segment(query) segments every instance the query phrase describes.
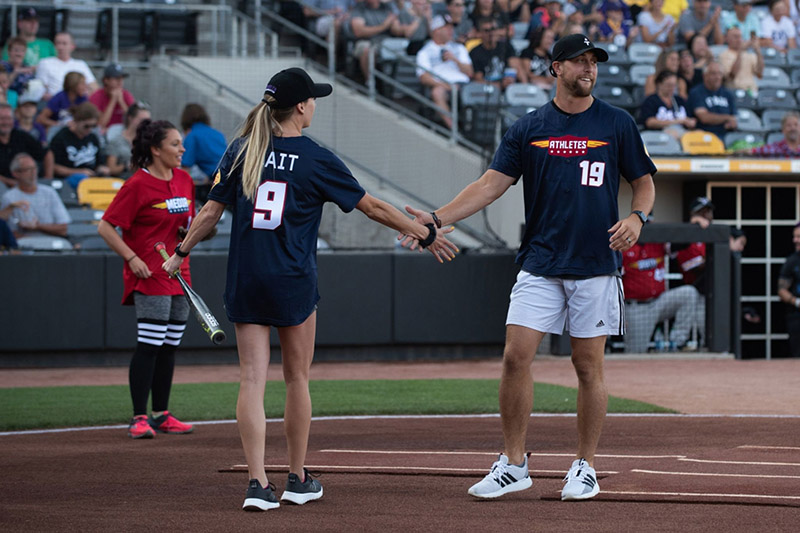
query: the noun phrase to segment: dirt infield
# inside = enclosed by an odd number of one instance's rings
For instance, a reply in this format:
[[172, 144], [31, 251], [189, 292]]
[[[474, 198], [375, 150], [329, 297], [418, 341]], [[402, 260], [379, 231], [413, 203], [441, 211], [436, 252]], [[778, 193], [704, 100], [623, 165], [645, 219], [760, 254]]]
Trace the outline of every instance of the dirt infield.
[[[502, 446], [498, 416], [352, 418], [314, 420], [308, 458], [308, 467], [320, 473], [326, 494], [321, 501], [254, 514], [240, 511], [247, 480], [236, 423], [199, 424], [194, 434], [183, 436], [158, 435], [153, 441], [132, 441], [125, 436], [125, 427], [60, 432], [0, 434], [0, 529], [7, 531], [87, 531], [163, 529], [185, 531], [297, 530], [340, 531], [710, 531], [796, 531], [800, 515], [800, 445], [798, 441], [800, 393], [800, 361], [652, 360], [609, 359], [605, 365], [610, 394], [660, 404], [690, 414], [679, 416], [608, 416], [596, 462], [602, 492], [594, 501], [574, 503], [559, 502], [560, 481], [571, 461], [575, 440], [575, 416], [533, 415], [529, 432], [533, 488], [495, 501], [474, 501], [465, 491], [485, 473]], [[499, 360], [462, 363], [321, 364], [313, 366], [312, 379], [498, 377]], [[0, 387], [50, 385], [126, 383], [126, 368], [0, 371]], [[269, 421], [267, 466], [280, 494], [285, 479], [286, 451], [280, 421]], [[575, 386], [575, 379], [568, 359], [542, 358], [533, 364], [536, 381]], [[177, 367], [176, 382], [237, 381], [236, 366], [199, 367]], [[271, 379], [281, 379], [279, 367], [271, 367]]]
[[[151, 441], [130, 441], [122, 428], [36, 435], [0, 436], [0, 470], [3, 474], [1, 526], [7, 531], [96, 531], [119, 530], [246, 531], [254, 529], [336, 531], [742, 531], [796, 531], [800, 512], [800, 448], [796, 447], [797, 419], [710, 417], [609, 417], [596, 464], [602, 492], [594, 501], [573, 503], [558, 502], [561, 477], [572, 459], [575, 417], [533, 416], [530, 431], [533, 488], [495, 501], [475, 501], [465, 491], [485, 473], [499, 447], [500, 424], [496, 417], [317, 420], [313, 423], [308, 466], [321, 474], [325, 498], [301, 507], [283, 505], [280, 509], [254, 514], [240, 511], [248, 475], [229, 471], [243, 460], [235, 424], [200, 425], [192, 436], [159, 436]], [[267, 462], [280, 493], [285, 477], [285, 447], [279, 423], [268, 423], [270, 442]]]

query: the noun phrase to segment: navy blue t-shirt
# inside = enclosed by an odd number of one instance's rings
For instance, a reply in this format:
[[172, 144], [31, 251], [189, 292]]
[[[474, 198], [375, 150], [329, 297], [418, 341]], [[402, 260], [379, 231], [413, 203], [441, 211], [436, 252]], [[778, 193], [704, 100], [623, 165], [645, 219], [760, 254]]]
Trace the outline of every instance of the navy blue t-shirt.
[[567, 114], [558, 109], [552, 102], [521, 118], [507, 131], [496, 153], [490, 168], [518, 180], [523, 178], [526, 227], [516, 262], [527, 272], [542, 276], [586, 277], [613, 274], [622, 264], [621, 254], [610, 249], [608, 231], [618, 220], [618, 191], [620, 174], [630, 181], [656, 172], [656, 168], [646, 153], [637, 127], [629, 114], [596, 98], [588, 110], [577, 114]]
[[[737, 112], [736, 101], [735, 97], [731, 91], [721, 86], [717, 91], [709, 91], [703, 83], [692, 88], [689, 93], [688, 106], [690, 113], [695, 117], [697, 108], [704, 108], [713, 113], [722, 114], [726, 114], [736, 116]], [[702, 129], [713, 133], [723, 140], [727, 131], [724, 124], [710, 125], [704, 124], [698, 120], [697, 126]]]
[[238, 138], [227, 150], [221, 161], [209, 199], [227, 204], [233, 211], [233, 218], [225, 295], [224, 299], [228, 318], [233, 322], [255, 323], [276, 326], [291, 326], [300, 324], [312, 313], [319, 299], [317, 287], [316, 245], [324, 202], [332, 201], [345, 212], [351, 212], [366, 193], [342, 161], [331, 152], [304, 136], [286, 138], [274, 137], [272, 150], [267, 153], [259, 187], [253, 202], [244, 196], [241, 183], [241, 163], [229, 177], [234, 160], [243, 140]]

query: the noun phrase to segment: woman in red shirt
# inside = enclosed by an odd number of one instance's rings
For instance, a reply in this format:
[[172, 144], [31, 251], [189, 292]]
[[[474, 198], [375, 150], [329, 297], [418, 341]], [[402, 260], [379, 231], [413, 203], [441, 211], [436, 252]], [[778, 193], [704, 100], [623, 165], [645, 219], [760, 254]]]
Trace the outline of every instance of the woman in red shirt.
[[[169, 122], [144, 120], [137, 129], [132, 148], [131, 165], [138, 169], [125, 183], [103, 215], [98, 231], [113, 251], [124, 259], [123, 276], [124, 286], [123, 305], [135, 305], [138, 331], [137, 345], [130, 364], [129, 381], [134, 410], [128, 433], [131, 438], [153, 438], [156, 431], [167, 433], [190, 433], [193, 427], [178, 420], [167, 410], [176, 352], [184, 331], [189, 309], [179, 283], [160, 268], [163, 260], [153, 247], [156, 242], [164, 242], [170, 251], [178, 245], [180, 228], [188, 228], [195, 211], [194, 184], [189, 174], [179, 168], [184, 149], [180, 132]], [[181, 275], [191, 284], [188, 259], [181, 264]], [[152, 417], [147, 417], [147, 401], [152, 390]], [[122, 237], [116, 232], [116, 227], [122, 228]]]

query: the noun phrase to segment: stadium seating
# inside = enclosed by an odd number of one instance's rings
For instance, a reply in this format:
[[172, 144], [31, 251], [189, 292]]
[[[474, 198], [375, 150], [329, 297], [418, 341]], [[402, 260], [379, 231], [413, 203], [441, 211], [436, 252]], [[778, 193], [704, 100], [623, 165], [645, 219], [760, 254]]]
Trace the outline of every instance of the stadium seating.
[[520, 118], [528, 113], [536, 110], [536, 107], [520, 106], [511, 106], [503, 109], [502, 116], [503, 114], [503, 132], [507, 129]]
[[780, 67], [786, 65], [786, 56], [774, 48], [764, 47], [761, 50], [765, 66], [775, 66]]
[[91, 177], [83, 179], [78, 185], [77, 192], [78, 203], [81, 205], [87, 205], [94, 209], [104, 210], [108, 207], [115, 196], [124, 183], [124, 180], [118, 178], [98, 177]]
[[738, 127], [738, 131], [751, 132], [763, 132], [764, 128], [760, 118], [753, 110], [741, 108], [737, 111]]
[[533, 85], [528, 84], [516, 83], [508, 86], [505, 91], [506, 102], [511, 106], [541, 107], [549, 101], [549, 97], [545, 90]]
[[665, 155], [670, 156], [682, 154], [682, 149], [680, 143], [672, 136], [662, 131], [654, 130], [643, 130], [641, 134], [642, 139], [649, 154], [653, 156]]
[[[141, 11], [120, 9], [118, 19], [118, 45], [120, 49], [127, 49], [144, 47], [146, 51], [152, 52], [155, 47], [155, 17], [152, 12], [148, 13]], [[108, 8], [98, 12], [95, 34], [95, 41], [103, 54], [107, 54], [112, 47], [113, 29], [113, 18], [112, 9]]]
[[779, 131], [781, 128], [781, 122], [786, 112], [785, 110], [773, 109], [768, 109], [763, 112], [762, 117], [762, 122], [766, 131]]
[[514, 22], [512, 24], [514, 32], [514, 39], [528, 39], [528, 31], [529, 23], [525, 22]]
[[683, 151], [688, 154], [695, 155], [709, 155], [724, 154], [725, 150], [725, 144], [713, 133], [701, 130], [696, 130], [685, 133], [681, 138], [681, 146]]
[[735, 89], [734, 92], [736, 98], [736, 102], [737, 108], [741, 108], [754, 109], [758, 107], [757, 101], [756, 97], [746, 90], [742, 89]]
[[499, 111], [502, 105], [502, 92], [495, 85], [479, 83], [468, 83], [459, 90], [461, 106], [459, 119], [462, 125], [462, 131], [467, 138], [481, 146], [493, 145], [496, 134], [496, 122], [499, 117]]
[[609, 56], [609, 64], [626, 65], [630, 63], [629, 58], [624, 48], [611, 43], [606, 43], [598, 42], [594, 44], [599, 48], [605, 49]]
[[625, 88], [617, 86], [595, 86], [594, 95], [599, 98], [604, 100], [609, 104], [627, 109], [634, 109], [638, 104], [634, 102], [630, 92]]
[[635, 64], [644, 64], [653, 65], [663, 49], [655, 44], [641, 42], [631, 43], [628, 49], [628, 56], [630, 61]]
[[790, 80], [791, 78], [791, 84], [793, 87], [797, 87], [800, 83], [800, 65], [799, 65], [792, 69]]
[[762, 77], [756, 79], [759, 89], [768, 87], [773, 88], [780, 88], [787, 89], [791, 87], [791, 81], [787, 73], [782, 68], [773, 66], [765, 66]]
[[39, 178], [38, 184], [50, 186], [55, 189], [64, 204], [67, 208], [76, 207], [80, 205], [77, 199], [76, 191], [66, 182], [60, 179], [55, 179]]
[[750, 145], [759, 145], [764, 143], [764, 138], [763, 134], [756, 133], [736, 132], [730, 132], [725, 135], [724, 143], [726, 148], [730, 148], [735, 142], [743, 141]]
[[766, 144], [770, 144], [781, 141], [785, 138], [782, 132], [772, 132], [767, 135], [766, 142]]
[[101, 220], [104, 211], [88, 208], [73, 207], [67, 209], [69, 215], [72, 220], [72, 223], [93, 223]]
[[[69, 17], [69, 9], [56, 9], [40, 6], [36, 6], [37, 13], [39, 16], [39, 29], [37, 33], [38, 37], [46, 38], [52, 41], [57, 33], [67, 29]], [[11, 8], [3, 6], [0, 10], [0, 43], [5, 43], [11, 35], [12, 25], [12, 21]], [[24, 6], [18, 4], [17, 9], [21, 10]]]
[[635, 64], [631, 66], [630, 73], [630, 79], [635, 85], [644, 86], [646, 81], [647, 77], [655, 73], [656, 70], [654, 64]]
[[794, 67], [800, 67], [800, 48], [790, 49], [787, 53], [787, 63]]
[[759, 89], [757, 100], [760, 107], [765, 109], [769, 108], [788, 109], [797, 109], [797, 103], [792, 93], [785, 89], [769, 88]]
[[38, 235], [36, 236], [22, 237], [17, 240], [20, 249], [24, 250], [41, 251], [55, 251], [59, 252], [68, 251], [73, 249], [73, 244], [68, 240], [61, 237], [45, 235]]
[[516, 55], [519, 56], [529, 45], [529, 40], [521, 38], [512, 38], [511, 41], [512, 48], [514, 49]]
[[627, 68], [615, 64], [599, 63], [598, 68], [597, 85], [631, 85], [631, 78]]

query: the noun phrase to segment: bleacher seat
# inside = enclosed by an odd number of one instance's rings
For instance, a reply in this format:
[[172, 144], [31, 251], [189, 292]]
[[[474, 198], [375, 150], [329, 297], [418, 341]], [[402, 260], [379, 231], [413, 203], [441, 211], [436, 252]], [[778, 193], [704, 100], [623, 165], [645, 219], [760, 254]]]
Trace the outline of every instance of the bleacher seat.
[[549, 101], [549, 97], [545, 90], [530, 84], [515, 83], [508, 86], [505, 91], [505, 98], [507, 103], [511, 106], [515, 106], [540, 107], [544, 105]]
[[765, 130], [770, 131], [777, 131], [781, 130], [781, 123], [786, 111], [777, 109], [768, 109], [763, 112], [762, 116], [762, 120]]
[[672, 136], [662, 131], [654, 130], [642, 130], [641, 135], [642, 139], [648, 152], [651, 156], [666, 155], [680, 155], [682, 151], [680, 143]]
[[766, 140], [766, 144], [770, 144], [782, 141], [784, 138], [784, 134], [781, 132], [775, 131], [777, 132], [772, 132], [768, 134]]
[[630, 78], [633, 84], [644, 87], [647, 77], [655, 73], [656, 67], [652, 64], [635, 64], [631, 66], [630, 73]]
[[756, 78], [757, 85], [759, 89], [768, 87], [773, 88], [781, 88], [786, 89], [791, 88], [791, 81], [787, 73], [782, 68], [773, 66], [766, 66], [764, 69], [763, 74], [761, 78]]
[[511, 45], [515, 52], [516, 56], [520, 56], [521, 53], [528, 47], [530, 43], [528, 39], [518, 38], [512, 38], [511, 41]]
[[98, 225], [81, 222], [74, 222], [67, 225], [67, 237], [74, 243], [80, 242], [89, 237], [93, 237], [98, 235], [97, 231]]
[[738, 128], [739, 131], [750, 132], [761, 132], [765, 131], [760, 117], [755, 111], [742, 108], [737, 110]]
[[[153, 12], [145, 12], [137, 10], [130, 10], [120, 9], [118, 19], [118, 45], [120, 49], [127, 49], [144, 47], [145, 52], [151, 52], [155, 49], [156, 25], [156, 18]], [[112, 9], [108, 8], [100, 11], [97, 17], [95, 40], [103, 54], [107, 54], [112, 46], [113, 31]]]
[[[53, 40], [56, 34], [66, 30], [68, 25], [69, 13], [69, 9], [56, 9], [40, 6], [35, 6], [38, 15], [39, 23], [39, 27], [37, 33], [37, 37]], [[2, 7], [0, 10], [0, 42], [5, 43], [11, 35], [12, 24], [10, 7]], [[17, 12], [27, 6], [17, 4]]]
[[766, 47], [762, 47], [761, 50], [765, 66], [775, 66], [780, 67], [786, 65], [786, 57], [784, 54], [773, 48]]
[[504, 130], [508, 128], [521, 117], [537, 109], [536, 107], [522, 106], [510, 106], [503, 109], [503, 126]]
[[602, 84], [607, 85], [611, 84], [618, 85], [627, 85], [631, 84], [631, 79], [627, 68], [616, 64], [602, 63], [598, 63], [598, 69], [597, 84]]
[[70, 207], [67, 210], [70, 217], [73, 223], [94, 223], [100, 221], [104, 212], [105, 211], [88, 208]]
[[[418, 93], [422, 93], [423, 86], [416, 74], [416, 66], [415, 57], [404, 54], [398, 58], [392, 65], [390, 74], [393, 79], [409, 88], [409, 89]], [[390, 96], [395, 99], [400, 99], [405, 96], [402, 92], [395, 90]]]
[[634, 86], [631, 90], [631, 94], [634, 102], [638, 105], [641, 105], [645, 98], [645, 90], [643, 86]]
[[61, 179], [55, 179], [39, 178], [38, 184], [50, 186], [55, 189], [64, 204], [67, 208], [80, 206], [77, 198], [77, 194], [73, 187]]
[[788, 109], [797, 109], [797, 103], [792, 93], [785, 89], [769, 88], [764, 88], [759, 90], [757, 99], [759, 106], [765, 109], [771, 108]]
[[75, 247], [81, 251], [100, 251], [104, 252], [109, 250], [109, 247], [103, 238], [96, 234], [94, 236], [90, 236], [80, 239], [80, 241], [76, 243]]
[[461, 105], [459, 119], [462, 126], [461, 130], [466, 137], [480, 146], [494, 145], [496, 130], [496, 122], [500, 115], [499, 111], [502, 103], [502, 93], [494, 84], [468, 83], [459, 90]]
[[35, 236], [22, 237], [17, 240], [20, 249], [24, 250], [41, 251], [69, 251], [73, 250], [73, 244], [68, 240], [61, 237], [46, 235], [39, 235]]
[[701, 130], [696, 130], [685, 133], [681, 138], [681, 146], [683, 151], [688, 154], [695, 155], [708, 155], [723, 154], [725, 151], [725, 146], [722, 140], [713, 133]]
[[792, 86], [797, 87], [800, 83], [800, 65], [799, 65], [792, 68], [790, 77]]
[[155, 16], [155, 31], [153, 41], [153, 47], [171, 46], [196, 47], [198, 42], [198, 22], [199, 12], [192, 12], [180, 10], [159, 10], [154, 12]]
[[514, 39], [527, 39], [528, 35], [527, 36], [528, 32], [529, 22], [524, 22], [519, 21], [512, 23], [514, 34]]
[[104, 210], [108, 207], [115, 196], [124, 183], [124, 180], [118, 178], [102, 177], [89, 177], [80, 181], [77, 188], [77, 196], [79, 205], [87, 205], [94, 209]]
[[726, 148], [730, 148], [735, 143], [739, 141], [744, 141], [750, 145], [763, 144], [764, 142], [764, 138], [763, 134], [742, 132], [728, 132], [725, 136], [724, 143]]
[[800, 48], [796, 48], [792, 49], [789, 49], [787, 53], [787, 62], [790, 66], [795, 67], [800, 67]]
[[741, 108], [754, 109], [758, 107], [757, 101], [756, 97], [751, 94], [746, 90], [742, 89], [735, 89], [734, 94], [736, 98], [736, 102], [737, 108]]
[[622, 87], [616, 86], [595, 86], [594, 95], [612, 105], [628, 109], [632, 109], [637, 106], [632, 97], [629, 91]]
[[629, 58], [624, 48], [611, 43], [596, 42], [595, 47], [602, 48], [608, 53], [609, 57], [609, 64], [626, 65], [630, 63]]
[[652, 43], [637, 42], [631, 44], [628, 49], [628, 57], [631, 62], [635, 64], [646, 64], [653, 65], [663, 49], [659, 46]]
[[495, 105], [500, 105], [502, 98], [502, 93], [494, 84], [472, 82], [463, 86], [459, 89], [461, 105], [466, 106]]

